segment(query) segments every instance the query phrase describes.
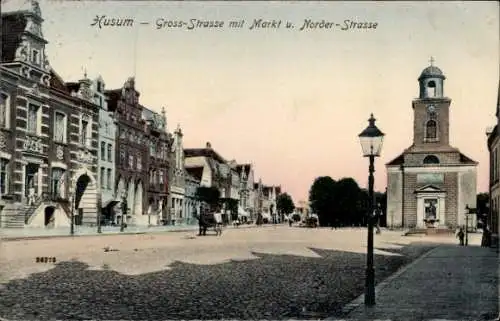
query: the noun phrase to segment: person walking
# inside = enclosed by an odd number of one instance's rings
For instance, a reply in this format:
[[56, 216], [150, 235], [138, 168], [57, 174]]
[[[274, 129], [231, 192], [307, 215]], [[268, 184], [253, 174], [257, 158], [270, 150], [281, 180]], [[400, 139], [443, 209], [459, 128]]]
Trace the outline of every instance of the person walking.
[[457, 233], [457, 237], [459, 240], [459, 242], [460, 246], [464, 246], [464, 238], [465, 234], [462, 227], [460, 227]]

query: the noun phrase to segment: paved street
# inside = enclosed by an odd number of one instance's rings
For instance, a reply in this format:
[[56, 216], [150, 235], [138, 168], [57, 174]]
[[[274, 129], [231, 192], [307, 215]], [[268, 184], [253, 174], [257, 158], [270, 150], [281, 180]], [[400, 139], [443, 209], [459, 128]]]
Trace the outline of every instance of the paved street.
[[498, 283], [498, 272], [499, 262], [498, 255], [494, 249], [475, 246], [463, 247], [452, 245], [442, 245], [427, 253], [410, 265], [400, 271], [378, 286], [377, 297], [377, 304], [373, 307], [365, 308], [362, 297], [345, 308], [347, 316], [344, 320], [388, 320], [409, 321], [432, 320], [458, 320], [465, 321], [494, 320], [499, 314]]
[[[10, 319], [46, 320], [54, 318], [72, 320], [95, 319], [201, 319], [241, 318], [245, 319], [320, 318], [340, 314], [343, 306], [363, 293], [366, 244], [366, 229], [306, 229], [278, 226], [269, 228], [239, 229], [226, 229], [221, 237], [212, 236], [196, 237], [194, 232], [132, 235], [95, 236], [2, 242], [0, 260], [0, 316]], [[376, 236], [376, 270], [377, 282], [436, 246], [437, 242], [456, 242], [453, 238], [439, 237], [433, 238], [401, 237], [401, 232], [386, 232]], [[35, 263], [35, 257], [56, 257], [57, 263]]]

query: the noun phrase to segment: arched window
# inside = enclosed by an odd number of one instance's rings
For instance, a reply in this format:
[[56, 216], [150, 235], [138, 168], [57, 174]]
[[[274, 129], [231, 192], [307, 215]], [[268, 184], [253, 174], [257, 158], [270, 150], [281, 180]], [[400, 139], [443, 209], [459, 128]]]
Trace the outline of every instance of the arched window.
[[427, 97], [431, 97], [429, 98], [435, 97], [436, 93], [436, 85], [435, 81], [432, 80], [427, 83]]
[[440, 163], [438, 158], [434, 155], [429, 155], [425, 157], [423, 161], [424, 164], [438, 164]]
[[436, 139], [437, 137], [437, 122], [434, 120], [428, 120], [426, 124], [426, 133], [425, 137], [428, 139]]

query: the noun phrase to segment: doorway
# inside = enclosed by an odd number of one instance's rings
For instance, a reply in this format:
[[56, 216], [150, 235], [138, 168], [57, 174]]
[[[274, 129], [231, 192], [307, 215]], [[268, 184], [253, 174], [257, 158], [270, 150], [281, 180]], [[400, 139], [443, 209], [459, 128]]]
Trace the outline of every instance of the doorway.
[[34, 201], [34, 199], [38, 193], [37, 194], [38, 184], [38, 176], [39, 164], [30, 163], [26, 165], [25, 174], [25, 197], [27, 197], [29, 201]]
[[47, 206], [44, 211], [44, 226], [47, 228], [51, 228], [55, 227], [55, 207], [53, 206]]

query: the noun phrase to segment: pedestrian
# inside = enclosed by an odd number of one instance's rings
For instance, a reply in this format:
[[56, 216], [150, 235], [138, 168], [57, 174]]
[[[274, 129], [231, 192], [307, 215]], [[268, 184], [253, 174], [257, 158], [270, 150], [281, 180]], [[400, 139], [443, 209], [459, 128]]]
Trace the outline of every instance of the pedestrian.
[[459, 238], [460, 246], [464, 246], [464, 237], [465, 235], [462, 227], [460, 227], [457, 233], [457, 238]]
[[482, 240], [481, 245], [481, 247], [490, 247], [491, 245], [491, 234], [487, 225], [486, 225], [483, 230]]
[[380, 218], [382, 215], [382, 211], [380, 203], [378, 203], [376, 208], [374, 212], [374, 216], [375, 222], [376, 234], [381, 234], [380, 223]]

